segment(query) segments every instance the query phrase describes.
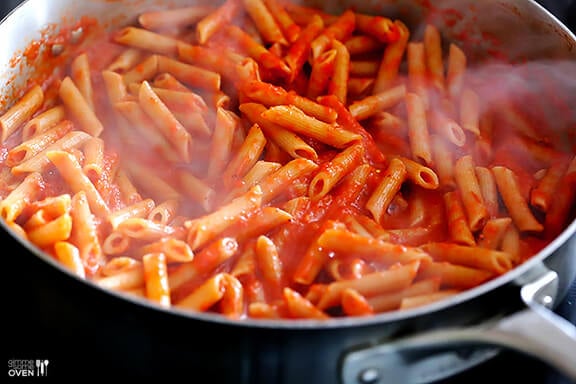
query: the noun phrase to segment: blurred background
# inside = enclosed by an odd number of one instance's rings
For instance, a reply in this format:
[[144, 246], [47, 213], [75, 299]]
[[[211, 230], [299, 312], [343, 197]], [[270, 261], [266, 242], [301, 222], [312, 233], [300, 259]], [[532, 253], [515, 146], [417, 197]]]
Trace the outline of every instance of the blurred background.
[[[502, 382], [504, 372], [509, 372], [516, 382], [535, 384], [570, 384], [568, 380], [537, 361], [532, 360], [514, 353], [503, 353], [488, 362], [454, 377], [436, 384], [488, 383], [486, 382], [498, 383]], [[538, 1], [576, 34], [576, 0], [540, 0]], [[576, 325], [576, 281], [567, 296], [557, 310], [558, 314], [566, 318]], [[4, 18], [10, 11], [20, 4], [23, 0], [0, 0], [0, 19]], [[19, 320], [27, 315], [20, 312], [19, 316], [13, 312], [8, 315], [11, 325], [24, 327]]]

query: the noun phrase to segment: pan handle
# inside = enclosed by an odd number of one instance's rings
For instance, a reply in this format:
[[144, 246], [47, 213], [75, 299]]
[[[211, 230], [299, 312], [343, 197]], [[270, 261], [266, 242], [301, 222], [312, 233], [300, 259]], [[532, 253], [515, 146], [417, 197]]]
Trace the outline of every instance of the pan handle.
[[523, 285], [521, 289], [521, 296], [528, 308], [491, 323], [475, 327], [437, 330], [403, 338], [392, 342], [350, 352], [342, 358], [341, 381], [346, 384], [379, 384], [400, 382], [414, 384], [427, 383], [441, 379], [459, 372], [497, 354], [500, 348], [514, 350], [543, 361], [567, 377], [576, 381], [576, 328], [569, 322], [548, 309], [554, 300], [558, 285], [558, 275], [543, 265], [530, 272], [532, 281]]

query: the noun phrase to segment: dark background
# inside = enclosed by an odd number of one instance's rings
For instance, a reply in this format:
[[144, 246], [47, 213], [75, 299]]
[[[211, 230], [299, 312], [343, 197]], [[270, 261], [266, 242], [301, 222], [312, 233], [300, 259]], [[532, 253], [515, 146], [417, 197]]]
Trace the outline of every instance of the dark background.
[[[493, 383], [510, 382], [504, 376], [511, 378], [513, 383], [540, 384], [568, 384], [569, 381], [540, 362], [512, 352], [503, 352], [497, 357], [484, 364], [436, 384]], [[32, 358], [50, 358], [50, 356], [29, 356], [24, 349], [25, 335], [33, 334], [35, 328], [42, 329], [39, 325], [34, 323], [34, 303], [26, 304], [20, 299], [25, 296], [25, 290], [17, 285], [13, 285], [10, 278], [11, 268], [6, 268], [2, 271], [6, 281], [10, 282], [10, 287], [2, 296], [9, 296], [4, 308], [4, 329], [1, 343], [9, 359], [15, 357], [27, 359]], [[541, 0], [540, 3], [550, 10], [561, 21], [576, 32], [576, 0]], [[568, 295], [558, 308], [556, 312], [576, 325], [576, 281]], [[0, 19], [1, 19], [22, 0], [0, 0]], [[95, 368], [98, 364], [100, 357], [87, 354], [87, 350], [78, 350], [78, 354], [86, 354], [86, 359], [93, 359]], [[49, 347], [48, 354], [52, 348], [55, 352], [62, 347], [56, 343]], [[104, 351], [99, 351], [101, 361], [107, 361]], [[137, 340], [133, 340], [136, 349], [142, 347]], [[0, 245], [6, 247], [6, 239], [0, 239]], [[90, 339], [85, 340], [88, 351], [90, 347]], [[18, 284], [26, 285], [35, 282], [27, 281]], [[4, 248], [3, 256], [12, 258], [16, 256], [7, 256]], [[30, 275], [30, 279], [34, 280], [34, 275]], [[86, 335], [78, 335], [80, 339]], [[210, 380], [200, 382], [215, 382]], [[86, 372], [88, 377], [91, 372]], [[17, 380], [22, 382], [22, 377]]]

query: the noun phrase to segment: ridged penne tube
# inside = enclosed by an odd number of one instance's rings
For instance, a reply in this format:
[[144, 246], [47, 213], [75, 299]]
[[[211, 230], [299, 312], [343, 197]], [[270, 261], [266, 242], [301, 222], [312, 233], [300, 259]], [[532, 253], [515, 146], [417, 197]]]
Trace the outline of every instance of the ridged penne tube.
[[425, 50], [426, 64], [428, 71], [431, 85], [439, 92], [444, 92], [445, 88], [445, 68], [443, 58], [442, 38], [438, 29], [435, 25], [427, 23], [424, 34], [424, 46]]
[[237, 54], [232, 50], [226, 47], [215, 47], [200, 45], [194, 45], [183, 43], [178, 44], [178, 59], [186, 63], [203, 68], [210, 71], [220, 73], [223, 78], [229, 81], [237, 82], [240, 74], [238, 67], [244, 64], [252, 64], [257, 63], [252, 59], [248, 60]]
[[62, 177], [73, 193], [85, 192], [91, 211], [99, 218], [104, 218], [108, 216], [110, 209], [94, 185], [84, 173], [80, 165], [75, 157], [69, 153], [64, 151], [50, 151], [45, 154], [49, 161], [53, 163]]
[[399, 32], [399, 36], [398, 40], [387, 45], [383, 53], [373, 89], [373, 95], [384, 91], [394, 86], [397, 80], [402, 60], [405, 54], [407, 45], [410, 38], [410, 29], [400, 20], [395, 20], [394, 23]]
[[121, 76], [121, 75], [134, 67], [143, 60], [146, 54], [145, 52], [139, 49], [135, 48], [127, 48], [118, 54], [106, 68], [103, 72], [112, 72], [116, 73]]
[[128, 26], [121, 29], [114, 34], [113, 39], [114, 42], [153, 53], [165, 55], [175, 55], [177, 52], [178, 39], [170, 37], [168, 35], [157, 33], [153, 31], [142, 28], [132, 26]]
[[327, 25], [323, 32], [313, 40], [311, 44], [312, 48], [312, 57], [316, 58], [326, 50], [331, 44], [333, 40], [344, 41], [353, 34], [356, 24], [356, 13], [349, 9], [337, 16], [333, 22], [329, 23], [324, 22]]
[[193, 261], [194, 257], [194, 253], [190, 247], [185, 241], [173, 238], [163, 238], [146, 244], [136, 250], [136, 255], [143, 256], [150, 253], [160, 253], [164, 254], [167, 263], [187, 263]]
[[234, 277], [228, 274], [223, 273], [219, 273], [206, 281], [187, 296], [175, 304], [176, 307], [189, 309], [199, 311], [206, 311], [217, 303], [220, 303], [222, 314], [228, 317], [239, 318], [243, 312], [243, 297], [244, 293], [242, 284]]
[[545, 218], [546, 232], [553, 234], [559, 234], [565, 227], [568, 223], [570, 219], [569, 213], [571, 204], [576, 196], [576, 157], [572, 157], [572, 159], [558, 186], [559, 190], [548, 211]]
[[451, 241], [458, 244], [472, 246], [476, 245], [476, 241], [474, 236], [469, 227], [460, 195], [457, 191], [446, 191], [443, 196], [445, 209], [446, 210], [447, 224], [449, 235]]
[[408, 297], [402, 299], [399, 309], [404, 310], [419, 307], [439, 301], [445, 299], [449, 298], [456, 295], [462, 291], [455, 289], [445, 289], [437, 292], [412, 296]]
[[287, 11], [284, 4], [276, 0], [264, 0], [264, 3], [282, 30], [284, 35], [289, 43], [294, 43], [300, 35], [301, 29], [295, 22]]
[[127, 86], [133, 83], [140, 83], [143, 81], [149, 81], [153, 79], [158, 73], [159, 69], [159, 62], [158, 57], [160, 56], [154, 54], [148, 56], [144, 59], [131, 68], [122, 75], [124, 82]]
[[96, 137], [100, 136], [104, 128], [102, 123], [96, 114], [92, 109], [74, 82], [70, 77], [65, 77], [60, 84], [59, 91], [59, 95], [63, 103], [67, 110], [75, 120], [77, 120], [81, 128], [90, 135]]
[[430, 135], [432, 152], [435, 169], [439, 179], [440, 186], [447, 188], [454, 188], [456, 185], [454, 178], [454, 163], [453, 154], [446, 142], [444, 138], [436, 134]]
[[286, 105], [290, 104], [299, 108], [308, 115], [328, 123], [336, 121], [337, 115], [336, 111], [331, 108], [321, 105], [314, 101], [290, 91], [286, 91], [283, 87], [279, 87], [272, 84], [260, 81], [252, 81], [242, 87], [242, 89], [246, 96], [254, 102], [260, 103], [268, 107], [276, 105]]
[[280, 26], [269, 8], [263, 0], [243, 0], [242, 2], [247, 13], [254, 22], [255, 25], [264, 42], [268, 44], [279, 43], [282, 45], [289, 45]]
[[[325, 265], [329, 258], [329, 251], [323, 248], [321, 244], [319, 244], [319, 238], [317, 235], [310, 243], [302, 257], [298, 263], [291, 280], [297, 283], [304, 284], [311, 284], [315, 279]], [[342, 223], [328, 219], [319, 231], [323, 232], [329, 229], [336, 229], [342, 227]]]
[[383, 43], [391, 43], [397, 40], [400, 36], [400, 32], [392, 19], [384, 16], [377, 16], [360, 13], [356, 13], [356, 26], [357, 30], [367, 35], [373, 36]]
[[390, 161], [380, 181], [375, 189], [371, 194], [366, 204], [366, 208], [370, 211], [376, 222], [381, 223], [384, 215], [394, 197], [399, 191], [407, 176], [406, 166], [404, 164], [400, 159], [394, 158], [390, 160]]
[[154, 92], [148, 82], [144, 81], [140, 87], [138, 98], [139, 103], [144, 111], [154, 122], [157, 128], [171, 144], [176, 150], [182, 160], [189, 162], [191, 158], [192, 137], [174, 116], [174, 115]]
[[267, 140], [258, 124], [253, 124], [250, 128], [241, 146], [236, 152], [233, 157], [227, 165], [223, 173], [222, 177], [224, 185], [229, 188], [241, 182], [242, 178], [254, 165], [260, 157], [265, 147]]
[[94, 91], [91, 76], [91, 68], [88, 55], [84, 52], [75, 57], [70, 64], [70, 74], [71, 78], [78, 89], [91, 109], [94, 110]]
[[279, 257], [278, 249], [272, 240], [264, 235], [257, 236], [255, 247], [255, 254], [258, 267], [262, 274], [265, 280], [274, 285], [280, 285], [284, 273], [283, 270], [284, 268], [282, 262]]
[[288, 77], [290, 74], [290, 69], [282, 59], [270, 51], [263, 45], [252, 38], [250, 34], [234, 25], [227, 25], [224, 29], [225, 36], [246, 51], [247, 55], [255, 60], [261, 67], [271, 71], [276, 74], [282, 77]]
[[106, 256], [114, 255], [120, 255], [125, 253], [130, 247], [132, 242], [131, 238], [123, 233], [114, 231], [109, 234], [103, 239], [102, 244], [102, 250]]
[[331, 44], [336, 53], [334, 64], [334, 71], [328, 83], [328, 94], [334, 95], [338, 100], [344, 104], [347, 104], [348, 86], [348, 82], [350, 75], [350, 55], [343, 43], [335, 39], [333, 39]]
[[207, 213], [214, 208], [216, 191], [205, 182], [189, 172], [183, 171], [179, 171], [178, 176], [183, 193], [185, 195], [189, 197], [199, 204]]
[[481, 108], [478, 94], [474, 90], [466, 88], [462, 92], [459, 105], [460, 109], [459, 113], [460, 119], [460, 123], [463, 129], [471, 133], [476, 136], [480, 136], [480, 124]]
[[48, 146], [61, 138], [73, 129], [73, 123], [69, 120], [62, 120], [51, 128], [24, 141], [20, 144], [10, 149], [8, 152], [6, 160], [6, 166], [13, 167], [26, 161], [38, 154]]
[[180, 155], [174, 151], [169, 141], [157, 127], [154, 121], [149, 115], [145, 113], [143, 107], [136, 101], [122, 101], [114, 104], [114, 108], [126, 119], [130, 126], [132, 128], [147, 142], [153, 146], [154, 151], [158, 153], [165, 159], [173, 161], [179, 159]]
[[341, 306], [344, 313], [348, 316], [369, 316], [375, 314], [373, 309], [365, 297], [353, 289], [345, 289], [342, 294], [341, 302]]
[[264, 302], [253, 302], [248, 305], [247, 315], [251, 318], [260, 319], [280, 319], [282, 316], [281, 310], [279, 309], [279, 305], [274, 305], [268, 304]]
[[0, 117], [0, 143], [4, 143], [8, 137], [12, 135], [20, 126], [29, 120], [40, 107], [44, 101], [44, 92], [40, 86], [36, 85], [29, 89], [22, 98], [21, 98], [5, 112]]
[[26, 210], [29, 217], [23, 225], [25, 229], [31, 228], [61, 216], [62, 215], [70, 212], [72, 199], [69, 194], [63, 194], [53, 197], [50, 196], [38, 201], [30, 202]]
[[475, 169], [476, 174], [481, 193], [487, 210], [490, 217], [497, 217], [500, 207], [498, 206], [500, 205], [497, 187], [494, 177], [490, 169], [486, 167], [476, 166]]
[[141, 260], [137, 260], [131, 257], [124, 256], [120, 256], [111, 259], [103, 265], [99, 272], [100, 272], [102, 276], [111, 276], [115, 275], [136, 269], [142, 268], [142, 264]]
[[187, 221], [185, 225], [188, 231], [187, 241], [194, 251], [201, 247], [213, 239], [227, 228], [237, 221], [239, 217], [248, 215], [258, 209], [261, 205], [263, 201], [263, 192], [261, 186], [255, 186], [241, 196], [236, 198], [229, 203], [204, 216]]
[[217, 267], [234, 256], [237, 252], [239, 247], [238, 243], [235, 239], [228, 237], [221, 237], [203, 248], [200, 252], [196, 253], [192, 262], [180, 264], [169, 272], [169, 284], [173, 293], [175, 293], [185, 286], [188, 282], [192, 281], [199, 276], [213, 272]]
[[69, 239], [72, 228], [72, 219], [69, 213], [65, 213], [58, 218], [36, 227], [27, 232], [28, 241], [40, 248], [44, 248], [61, 241], [65, 241]]
[[502, 237], [500, 245], [500, 250], [509, 254], [512, 261], [515, 266], [521, 263], [520, 254], [521, 256], [521, 241], [520, 234], [518, 230], [512, 222], [506, 229], [506, 230]]
[[108, 289], [114, 291], [125, 291], [138, 288], [144, 287], [145, 283], [145, 279], [144, 272], [143, 268], [135, 268], [124, 272], [109, 276], [94, 279], [94, 283], [102, 288]]
[[291, 183], [295, 180], [312, 172], [319, 167], [311, 161], [304, 159], [294, 159], [282, 166], [274, 172], [266, 176], [260, 181], [259, 185], [262, 191], [262, 202], [268, 202], [281, 193], [285, 186]]
[[395, 268], [369, 274], [359, 279], [338, 281], [328, 284], [327, 288], [317, 305], [317, 308], [323, 310], [337, 305], [341, 300], [341, 295], [344, 290], [349, 288], [354, 290], [368, 298], [374, 296], [388, 292], [398, 291], [406, 288], [411, 285], [418, 271], [420, 263], [419, 261], [415, 261], [408, 264]]
[[47, 156], [48, 153], [54, 151], [68, 151], [81, 146], [92, 136], [84, 132], [80, 131], [71, 131], [59, 139], [48, 146], [43, 150], [27, 160], [13, 167], [11, 171], [13, 174], [18, 175], [23, 173], [38, 172], [43, 172], [50, 164], [50, 160]]
[[417, 276], [419, 279], [440, 278], [442, 287], [448, 288], [469, 289], [479, 285], [494, 277], [494, 273], [485, 270], [463, 266], [446, 262], [428, 262], [422, 264]]
[[403, 299], [416, 296], [437, 292], [440, 288], [441, 279], [437, 277], [433, 278], [423, 279], [415, 282], [408, 287], [400, 291], [387, 293], [366, 299], [372, 308], [376, 313], [389, 311], [399, 309]]
[[540, 232], [544, 230], [544, 226], [537, 220], [531, 211], [527, 201], [522, 194], [516, 176], [512, 170], [503, 166], [495, 166], [491, 168], [498, 188], [499, 194], [516, 226], [521, 232]]
[[241, 7], [241, 3], [236, 0], [226, 0], [223, 4], [202, 18], [196, 25], [195, 32], [196, 30], [196, 38], [200, 44], [205, 44], [215, 32], [230, 23]]
[[447, 62], [446, 84], [449, 96], [454, 100], [458, 100], [462, 92], [465, 72], [467, 68], [467, 58], [465, 53], [458, 45], [451, 43], [449, 47], [449, 52]]
[[242, 183], [245, 187], [246, 191], [277, 171], [282, 167], [282, 164], [275, 162], [271, 162], [262, 160], [258, 160], [254, 165], [246, 174], [242, 179]]
[[142, 258], [146, 293], [146, 297], [150, 300], [164, 307], [170, 307], [171, 305], [170, 288], [168, 282], [166, 256], [162, 253], [147, 253]]
[[117, 171], [113, 179], [119, 190], [120, 196], [122, 200], [125, 204], [132, 204], [143, 199], [124, 169], [120, 168]]
[[361, 136], [333, 125], [326, 123], [307, 115], [297, 107], [293, 106], [275, 106], [270, 108], [262, 114], [262, 117], [285, 128], [295, 132], [315, 139], [326, 144], [338, 148], [342, 148], [352, 143], [361, 139]]
[[443, 261], [467, 267], [481, 269], [499, 275], [507, 272], [513, 268], [513, 265], [509, 255], [505, 252], [482, 248], [446, 243], [429, 243], [422, 246], [423, 249], [430, 254], [435, 261]]
[[97, 137], [89, 138], [84, 145], [84, 161], [82, 169], [87, 176], [94, 182], [102, 177], [106, 166], [104, 163], [105, 151], [105, 145], [103, 140]]
[[22, 128], [22, 140], [25, 141], [36, 135], [44, 132], [60, 122], [66, 118], [66, 112], [64, 106], [60, 105], [57, 105], [33, 117], [24, 124]]
[[318, 319], [322, 320], [330, 317], [320, 310], [305, 298], [303, 297], [297, 292], [287, 287], [283, 291], [283, 298], [290, 316], [294, 318]]
[[74, 245], [66, 241], [59, 241], [54, 244], [54, 252], [57, 259], [67, 268], [74, 274], [83, 279], [87, 277], [86, 276], [83, 263], [82, 262], [79, 251]]
[[369, 91], [373, 86], [374, 82], [374, 78], [362, 77], [350, 77], [348, 81], [348, 94], [351, 99], [357, 100], [363, 98]]
[[161, 73], [168, 73], [172, 75], [181, 82], [192, 87], [198, 88], [209, 91], [216, 91], [220, 89], [221, 83], [221, 78], [220, 74], [203, 68], [176, 60], [166, 56], [160, 55], [158, 58], [158, 71]]
[[[320, 16], [316, 15], [304, 26], [302, 28], [296, 40], [289, 47], [284, 57], [284, 59], [292, 72], [290, 80], [294, 81], [301, 72], [311, 53], [311, 42], [321, 33], [324, 26], [324, 22]], [[276, 2], [276, 0], [267, 0], [267, 2]]]
[[421, 96], [412, 92], [408, 92], [405, 97], [408, 119], [408, 133], [410, 146], [413, 159], [428, 165], [432, 165], [432, 153], [429, 135], [428, 121], [426, 111], [425, 103]]
[[225, 231], [225, 235], [234, 237], [240, 242], [248, 241], [266, 233], [288, 222], [293, 218], [291, 214], [282, 209], [277, 207], [268, 206], [261, 208], [261, 210], [240, 223], [234, 225]]
[[116, 230], [121, 222], [129, 218], [136, 217], [142, 218], [146, 218], [155, 206], [156, 204], [153, 199], [148, 198], [138, 201], [119, 209], [112, 212], [108, 215], [107, 220], [113, 230]]
[[206, 5], [191, 5], [193, 6], [179, 7], [172, 9], [162, 9], [154, 11], [148, 11], [141, 13], [138, 17], [138, 23], [147, 30], [160, 31], [168, 29], [178, 29], [192, 26], [212, 12], [214, 12], [216, 8], [214, 6]]
[[216, 119], [214, 131], [210, 147], [210, 153], [208, 162], [207, 179], [213, 179], [217, 177], [221, 177], [221, 175], [232, 156], [232, 148], [235, 131], [240, 128], [240, 118], [234, 113], [219, 107], [216, 112]]
[[476, 174], [474, 160], [471, 155], [465, 155], [456, 160], [454, 167], [454, 176], [467, 216], [470, 229], [474, 233], [482, 229], [488, 219], [488, 213], [479, 184]]
[[512, 219], [508, 217], [501, 217], [488, 220], [482, 231], [479, 236], [478, 246], [485, 248], [492, 249], [501, 249], [501, 244], [509, 226], [511, 225]]
[[181, 199], [182, 196], [178, 190], [166, 179], [155, 173], [151, 173], [148, 167], [136, 162], [125, 163], [124, 167], [131, 179], [138, 188], [140, 188], [141, 193], [156, 201], [177, 200]]
[[[203, 98], [199, 95], [189, 90], [177, 90], [161, 88], [156, 86], [152, 83], [150, 83], [152, 89], [158, 96], [174, 113], [189, 112], [207, 113], [208, 107]], [[131, 94], [138, 95], [140, 84], [138, 83], [132, 83], [127, 87]]]
[[347, 148], [335, 156], [329, 161], [320, 166], [318, 171], [309, 184], [308, 195], [314, 200], [320, 199], [326, 195], [343, 178], [359, 165], [363, 160], [364, 150], [363, 146], [358, 143]]
[[431, 260], [428, 254], [417, 248], [408, 247], [398, 244], [391, 243], [377, 239], [356, 234], [347, 230], [339, 229], [328, 229], [320, 235], [317, 242], [320, 246], [326, 249], [337, 253], [339, 257], [361, 257], [368, 260], [389, 265], [396, 263], [406, 264], [416, 260]]
[[176, 216], [180, 205], [180, 201], [176, 199], [169, 199], [159, 203], [151, 209], [147, 216], [147, 219], [160, 224], [164, 225], [168, 225]]
[[351, 56], [360, 56], [364, 54], [369, 54], [377, 52], [382, 48], [384, 44], [377, 39], [371, 36], [365, 35], [354, 35], [345, 41], [345, 45], [350, 53]]
[[429, 113], [431, 129], [439, 136], [448, 141], [452, 144], [458, 147], [463, 147], [466, 143], [466, 135], [462, 127], [454, 119], [447, 115], [443, 111], [439, 111], [432, 109]]
[[426, 86], [427, 88], [427, 75], [426, 60], [424, 42], [420, 41], [417, 42], [411, 41], [407, 44], [406, 57], [408, 76], [408, 87], [409, 91], [417, 94], [422, 98], [427, 110], [429, 103], [428, 96]]
[[131, 238], [148, 241], [156, 241], [164, 237], [173, 235], [176, 231], [172, 226], [159, 224], [145, 218], [131, 217], [119, 223], [117, 231]]
[[266, 111], [266, 107], [262, 104], [249, 102], [240, 105], [240, 111], [252, 122], [260, 127], [267, 138], [275, 142], [282, 149], [295, 158], [302, 158], [316, 161], [318, 157], [316, 151], [307, 143], [295, 133], [282, 127], [272, 123], [261, 116], [262, 113]]
[[[184, 84], [177, 79], [172, 75], [168, 73], [158, 73], [154, 78], [151, 84], [155, 89], [161, 89], [177, 91], [182, 92], [191, 92], [189, 87]], [[206, 103], [201, 97], [198, 100], [199, 103]]]
[[542, 178], [530, 192], [530, 205], [541, 212], [547, 212], [552, 204], [555, 194], [558, 190], [558, 186], [568, 167], [568, 161], [563, 159], [553, 162], [546, 170], [546, 172]]
[[405, 98], [406, 92], [406, 86], [402, 84], [388, 89], [379, 93], [376, 93], [359, 100], [352, 102], [349, 107], [350, 112], [357, 120], [364, 120], [374, 116], [379, 112], [383, 111], [395, 106]]
[[329, 81], [334, 72], [334, 66], [337, 54], [336, 49], [329, 49], [321, 54], [312, 61], [312, 68], [307, 88], [306, 95], [309, 99], [316, 99], [318, 96], [326, 94]]
[[74, 224], [70, 236], [70, 242], [76, 246], [80, 252], [80, 256], [87, 272], [95, 273], [99, 267], [105, 263], [105, 259], [102, 250], [98, 230], [98, 223], [91, 210], [87, 196], [84, 191], [79, 191], [72, 196], [70, 214]]
[[404, 163], [406, 170], [407, 174], [407, 178], [415, 184], [425, 189], [436, 190], [439, 186], [439, 180], [438, 176], [434, 170], [415, 161], [404, 157], [400, 157], [400, 160]]

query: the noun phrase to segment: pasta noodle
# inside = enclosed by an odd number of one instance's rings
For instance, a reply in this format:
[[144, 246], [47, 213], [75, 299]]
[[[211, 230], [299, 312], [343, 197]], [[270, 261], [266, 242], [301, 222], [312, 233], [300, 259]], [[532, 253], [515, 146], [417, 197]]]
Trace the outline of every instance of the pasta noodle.
[[467, 52], [455, 41], [448, 41], [431, 19], [417, 35], [402, 20], [348, 9], [338, 14], [279, 0], [227, 0], [213, 5], [158, 9], [137, 15], [135, 23], [115, 29], [90, 46], [71, 50], [64, 66], [42, 85], [31, 85], [9, 105], [0, 105], [0, 215], [7, 228], [56, 260], [70, 273], [106, 289], [135, 295], [161, 307], [223, 315], [231, 319], [286, 319], [318, 321], [410, 309], [449, 298], [506, 273], [541, 250], [575, 218], [576, 168], [574, 137], [565, 138], [557, 125], [547, 126], [545, 117], [525, 108], [505, 92], [491, 99], [495, 83], [478, 76]]

